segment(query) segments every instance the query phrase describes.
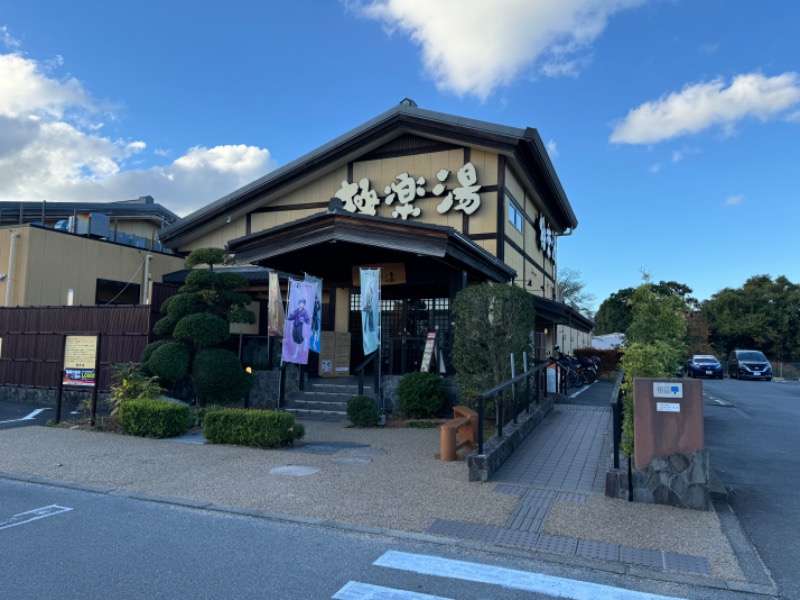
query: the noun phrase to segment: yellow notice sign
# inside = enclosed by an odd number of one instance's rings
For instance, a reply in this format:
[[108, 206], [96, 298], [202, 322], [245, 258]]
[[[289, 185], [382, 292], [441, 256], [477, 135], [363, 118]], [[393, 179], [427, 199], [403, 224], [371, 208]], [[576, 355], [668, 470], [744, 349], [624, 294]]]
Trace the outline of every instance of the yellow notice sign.
[[65, 338], [64, 361], [64, 373], [63, 384], [67, 385], [87, 387], [93, 387], [96, 382], [96, 367], [98, 336], [94, 335], [69, 335]]

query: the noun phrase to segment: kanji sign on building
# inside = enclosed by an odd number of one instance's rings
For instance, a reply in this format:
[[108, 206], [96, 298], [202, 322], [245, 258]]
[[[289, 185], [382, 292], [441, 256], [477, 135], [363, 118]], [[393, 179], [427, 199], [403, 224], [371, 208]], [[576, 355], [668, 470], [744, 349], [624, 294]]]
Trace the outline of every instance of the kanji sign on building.
[[[358, 183], [352, 183], [345, 180], [335, 196], [343, 201], [343, 208], [349, 212], [376, 215], [378, 206], [383, 203], [394, 207], [392, 217], [406, 220], [410, 217], [419, 217], [422, 213], [422, 209], [414, 204], [415, 200], [428, 196], [425, 177], [415, 178], [406, 171], [397, 175], [394, 180], [384, 187], [385, 196], [382, 200], [372, 188], [368, 178], [361, 178]], [[439, 214], [445, 214], [451, 210], [459, 210], [470, 216], [481, 206], [480, 190], [482, 186], [478, 182], [476, 167], [469, 161], [456, 172], [457, 186], [449, 190], [446, 184], [451, 175], [450, 171], [443, 169], [439, 170], [436, 175], [437, 183], [431, 191], [431, 197], [443, 198], [436, 208]]]

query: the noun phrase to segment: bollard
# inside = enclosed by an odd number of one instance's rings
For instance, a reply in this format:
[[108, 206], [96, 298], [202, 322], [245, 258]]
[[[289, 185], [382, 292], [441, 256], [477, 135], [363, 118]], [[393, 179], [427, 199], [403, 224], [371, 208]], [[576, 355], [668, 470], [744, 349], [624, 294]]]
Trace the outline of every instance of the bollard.
[[440, 426], [440, 450], [441, 454], [437, 457], [441, 460], [446, 461], [453, 461], [457, 460], [456, 441], [456, 428], [447, 426]]

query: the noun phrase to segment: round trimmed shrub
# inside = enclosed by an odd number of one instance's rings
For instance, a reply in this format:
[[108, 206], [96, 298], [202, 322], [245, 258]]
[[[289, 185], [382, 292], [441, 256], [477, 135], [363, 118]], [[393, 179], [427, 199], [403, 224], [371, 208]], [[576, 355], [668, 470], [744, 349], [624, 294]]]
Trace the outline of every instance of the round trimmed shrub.
[[372, 427], [378, 424], [380, 416], [376, 400], [368, 396], [358, 395], [349, 399], [347, 403], [347, 415], [352, 424], [356, 427]]
[[209, 403], [218, 404], [229, 404], [241, 400], [251, 387], [251, 377], [243, 368], [237, 356], [228, 350], [216, 348], [198, 350], [192, 365], [192, 381], [197, 400], [198, 406], [204, 406]]
[[173, 337], [176, 339], [190, 341], [202, 346], [213, 346], [227, 340], [230, 336], [230, 324], [224, 319], [210, 313], [196, 313], [181, 318], [176, 325], [173, 332]]
[[170, 340], [159, 340], [149, 344], [145, 348], [140, 358], [140, 362], [143, 366], [148, 361], [152, 354], [157, 348], [166, 344], [170, 342]]
[[447, 405], [448, 401], [447, 393], [443, 379], [435, 373], [421, 372], [407, 373], [401, 380], [397, 388], [398, 400], [398, 408], [401, 413], [410, 418], [428, 418], [433, 417]]
[[159, 344], [152, 352], [144, 365], [147, 371], [158, 377], [162, 385], [168, 386], [173, 384], [179, 380], [187, 374], [190, 362], [190, 357], [188, 349], [184, 344], [177, 342], [163, 340], [155, 343], [153, 345]]

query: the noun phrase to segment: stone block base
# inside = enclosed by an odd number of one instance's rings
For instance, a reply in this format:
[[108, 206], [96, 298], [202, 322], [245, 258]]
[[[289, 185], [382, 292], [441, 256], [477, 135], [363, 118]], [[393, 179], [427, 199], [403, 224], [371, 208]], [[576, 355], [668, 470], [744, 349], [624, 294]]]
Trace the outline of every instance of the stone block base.
[[665, 505], [698, 510], [710, 510], [712, 506], [712, 476], [707, 450], [700, 450], [689, 456], [679, 453], [673, 454], [667, 457], [655, 459], [644, 469], [632, 468], [630, 482], [627, 467], [606, 471], [606, 496], [621, 499], [628, 499], [629, 484], [632, 488], [632, 501], [637, 502]]

